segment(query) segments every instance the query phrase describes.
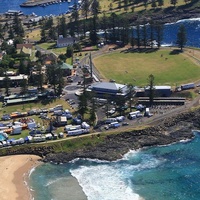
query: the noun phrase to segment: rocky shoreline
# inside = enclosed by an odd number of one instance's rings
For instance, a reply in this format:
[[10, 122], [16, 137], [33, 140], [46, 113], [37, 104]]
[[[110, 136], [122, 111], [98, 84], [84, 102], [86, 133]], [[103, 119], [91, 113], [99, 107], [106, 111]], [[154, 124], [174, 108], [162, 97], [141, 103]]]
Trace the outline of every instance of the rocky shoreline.
[[68, 162], [76, 158], [88, 158], [104, 160], [113, 161], [122, 158], [122, 156], [130, 150], [136, 150], [145, 147], [171, 144], [183, 140], [192, 139], [194, 136], [192, 129], [200, 129], [200, 108], [198, 110], [177, 115], [177, 116], [169, 118], [165, 120], [159, 125], [151, 127], [141, 130], [136, 130], [128, 132], [124, 132], [116, 135], [114, 134], [107, 136], [106, 140], [102, 143], [94, 147], [89, 147], [84, 149], [80, 149], [77, 151], [69, 153], [50, 153], [46, 155], [43, 159], [44, 162], [63, 163]]
[[166, 8], [164, 9], [160, 9], [158, 8], [153, 11], [155, 12], [143, 12], [140, 16], [136, 15], [135, 16], [135, 17], [130, 18], [129, 21], [134, 24], [135, 20], [136, 21], [140, 23], [144, 23], [144, 21], [148, 21], [159, 22], [163, 24], [170, 23], [174, 23], [180, 20], [186, 19], [199, 18], [200, 18], [200, 7], [190, 7], [187, 5], [183, 5], [183, 6], [175, 8], [173, 7]]

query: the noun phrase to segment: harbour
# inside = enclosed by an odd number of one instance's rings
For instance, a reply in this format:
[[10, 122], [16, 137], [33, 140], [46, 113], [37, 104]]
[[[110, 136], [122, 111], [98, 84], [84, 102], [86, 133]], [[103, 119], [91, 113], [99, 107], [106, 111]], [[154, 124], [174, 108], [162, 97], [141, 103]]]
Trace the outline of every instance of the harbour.
[[56, 4], [64, 2], [69, 2], [69, 3], [72, 1], [68, 0], [57, 0], [59, 1], [51, 0], [29, 0], [25, 2], [21, 4], [20, 3], [20, 7], [33, 7], [40, 6], [44, 7], [49, 5]]

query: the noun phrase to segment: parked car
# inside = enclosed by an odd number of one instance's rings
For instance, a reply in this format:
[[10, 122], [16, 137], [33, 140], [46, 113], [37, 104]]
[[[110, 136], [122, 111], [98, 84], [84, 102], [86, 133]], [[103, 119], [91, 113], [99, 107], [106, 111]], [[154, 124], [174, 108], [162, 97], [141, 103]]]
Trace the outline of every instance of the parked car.
[[11, 119], [9, 114], [4, 114], [1, 119], [5, 121], [8, 120], [10, 120]]
[[128, 122], [124, 122], [123, 121], [122, 126], [126, 126], [130, 124]]

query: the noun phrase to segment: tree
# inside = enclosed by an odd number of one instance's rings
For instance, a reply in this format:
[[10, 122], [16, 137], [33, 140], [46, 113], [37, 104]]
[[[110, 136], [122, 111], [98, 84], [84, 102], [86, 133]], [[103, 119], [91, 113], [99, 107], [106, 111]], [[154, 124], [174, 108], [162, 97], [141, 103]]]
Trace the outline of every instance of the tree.
[[128, 0], [124, 0], [124, 11], [127, 12], [128, 10]]
[[183, 49], [183, 48], [185, 45], [187, 41], [187, 36], [186, 32], [185, 27], [184, 25], [180, 25], [177, 35], [177, 41], [176, 42], [179, 48], [181, 48], [181, 52]]
[[90, 94], [89, 100], [90, 98], [91, 105], [90, 114], [90, 118], [89, 118], [93, 125], [94, 125], [96, 118], [96, 114], [97, 106], [95, 101], [94, 94], [92, 94], [91, 96]]
[[22, 37], [19, 36], [14, 38], [14, 42], [13, 42], [15, 49], [17, 45], [18, 44], [23, 44], [24, 42]]
[[171, 0], [170, 3], [175, 7], [178, 2], [178, 0]]
[[164, 0], [158, 0], [158, 6], [161, 7], [164, 5]]
[[154, 0], [152, 0], [151, 5], [151, 7], [155, 9], [157, 6], [156, 1]]
[[5, 92], [8, 97], [9, 95], [10, 90], [9, 90], [11, 82], [10, 78], [6, 75], [5, 74], [5, 78], [3, 80], [3, 87], [5, 88]]
[[153, 48], [154, 34], [154, 24], [152, 20], [150, 22], [150, 44], [151, 48]]
[[86, 24], [89, 11], [89, 7], [90, 3], [89, 0], [83, 0], [82, 3], [82, 13], [85, 18], [84, 23], [84, 36], [85, 38], [86, 28]]
[[15, 15], [13, 21], [13, 28], [14, 32], [17, 36], [24, 37], [24, 30], [22, 25], [21, 20], [18, 15]]
[[102, 23], [102, 29], [104, 32], [104, 42], [105, 40], [107, 44], [108, 38], [107, 28], [108, 26], [108, 19], [105, 12], [103, 12]]
[[148, 0], [143, 0], [144, 6], [146, 11], [148, 5], [147, 2], [148, 4]]
[[47, 69], [47, 76], [48, 82], [52, 85], [53, 85], [54, 92], [56, 95], [56, 86], [58, 81], [57, 80], [57, 75], [56, 71], [57, 73], [56, 67], [57, 69], [56, 64], [57, 63], [52, 63], [51, 66], [50, 65]]
[[136, 26], [136, 30], [137, 40], [136, 38], [137, 42], [137, 46], [139, 50], [140, 46], [140, 25], [138, 23]]
[[117, 26], [117, 22], [118, 18], [116, 14], [114, 13], [115, 12], [111, 13], [110, 17], [110, 21], [112, 30], [112, 34], [111, 39], [112, 42], [116, 42], [116, 37], [117, 39], [116, 34], [116, 32], [115, 27]]
[[147, 43], [147, 31], [146, 24], [145, 20], [142, 28], [143, 38], [143, 43], [145, 44], [143, 44], [146, 49]]
[[73, 26], [71, 26], [71, 29], [74, 29], [70, 31], [71, 35], [74, 36], [75, 35], [75, 31], [79, 36], [79, 15], [77, 3], [75, 3], [74, 6], [73, 13], [72, 11], [71, 17], [73, 21]]
[[87, 111], [87, 104], [88, 106], [87, 101], [87, 97], [86, 92], [83, 92], [79, 97], [79, 101], [78, 110], [83, 119], [84, 119], [84, 116]]
[[58, 35], [62, 35], [64, 37], [68, 36], [67, 35], [66, 25], [66, 21], [64, 16], [61, 16], [63, 17], [59, 20], [58, 25]]
[[69, 58], [73, 56], [73, 47], [72, 46], [68, 46], [66, 51], [66, 55], [68, 59]]
[[47, 38], [45, 29], [42, 27], [41, 30], [41, 34], [40, 32], [41, 38], [41, 42], [46, 42]]
[[163, 25], [160, 23], [156, 23], [155, 27], [154, 25], [155, 29], [155, 35], [157, 43], [158, 48], [160, 48], [162, 39], [163, 39]]
[[151, 107], [153, 105], [154, 95], [154, 77], [151, 73], [151, 75], [149, 75], [148, 79], [149, 93], [149, 101]]
[[44, 77], [42, 71], [42, 67], [41, 63], [37, 63], [37, 65], [36, 70], [40, 73], [37, 74], [35, 82], [36, 80], [37, 84], [37, 86], [40, 90], [41, 88], [42, 90]]
[[21, 87], [21, 94], [23, 94], [23, 95], [27, 93], [28, 87], [27, 79], [23, 78], [20, 85]]
[[127, 88], [127, 92], [128, 96], [127, 94], [127, 99], [129, 102], [130, 113], [132, 110], [132, 100], [134, 92], [134, 86], [132, 84], [128, 84]]

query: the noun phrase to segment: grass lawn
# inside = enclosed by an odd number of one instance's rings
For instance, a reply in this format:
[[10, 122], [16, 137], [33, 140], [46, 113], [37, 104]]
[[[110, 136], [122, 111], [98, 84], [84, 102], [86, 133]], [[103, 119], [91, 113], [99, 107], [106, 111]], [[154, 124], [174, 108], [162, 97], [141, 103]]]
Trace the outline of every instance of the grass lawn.
[[[112, 4], [112, 10], [114, 10], [118, 12], [115, 14], [121, 14], [126, 12], [124, 9], [124, 3], [121, 3], [121, 9], [118, 8], [118, 2], [113, 2], [106, 0], [101, 0], [99, 1], [102, 13], [104, 11], [111, 13], [112, 11], [108, 10], [110, 9], [110, 5]], [[143, 3], [140, 3], [135, 6], [134, 12], [143, 11], [145, 11], [145, 8]], [[173, 5], [171, 5], [170, 0], [163, 0], [164, 4], [161, 8], [173, 7]], [[175, 7], [177, 8], [179, 6], [185, 5], [185, 1], [183, 0], [179, 0], [176, 5]], [[127, 12], [131, 12], [132, 12], [132, 11], [131, 7], [132, 8], [134, 4], [128, 4], [129, 6], [127, 8]], [[151, 9], [152, 9], [152, 12], [153, 10], [152, 6], [151, 8], [151, 4], [150, 2], [147, 6], [147, 11]], [[160, 8], [158, 5], [157, 8]]]
[[184, 83], [194, 82], [200, 78], [200, 67], [191, 61], [190, 58], [183, 54], [176, 54], [174, 55], [170, 54], [171, 50], [169, 49], [163, 49], [150, 53], [133, 53], [115, 52], [95, 58], [93, 62], [97, 68], [106, 80], [113, 79], [118, 83], [126, 84], [129, 83], [140, 86], [144, 86], [148, 84], [147, 79], [150, 74], [153, 74], [155, 78], [155, 85], [168, 85], [175, 86]]
[[41, 38], [40, 34], [41, 30], [40, 29], [37, 29], [33, 30], [34, 31], [28, 33], [25, 37], [27, 38], [28, 36], [28, 39], [36, 41], [39, 41]]

